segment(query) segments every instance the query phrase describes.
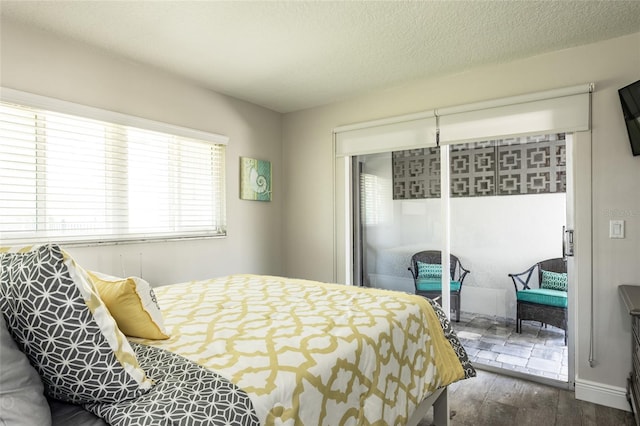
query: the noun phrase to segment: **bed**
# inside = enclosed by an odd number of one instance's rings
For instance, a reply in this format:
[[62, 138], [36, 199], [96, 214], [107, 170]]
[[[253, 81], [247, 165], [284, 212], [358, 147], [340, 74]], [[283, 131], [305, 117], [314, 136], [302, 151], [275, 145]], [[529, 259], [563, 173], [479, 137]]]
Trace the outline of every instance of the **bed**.
[[[476, 374], [443, 312], [427, 299], [398, 292], [363, 288], [280, 277], [242, 274], [146, 289], [157, 319], [150, 314], [132, 325], [148, 322], [161, 333], [150, 338], [124, 336], [125, 325], [118, 320], [115, 307], [106, 309], [98, 283], [118, 279], [86, 271], [55, 244], [0, 253], [0, 308], [13, 337], [43, 380], [54, 422], [75, 418], [75, 424], [100, 425], [98, 417], [112, 425], [166, 424], [309, 425], [417, 424], [432, 403], [437, 410], [434, 417], [442, 424], [448, 423], [447, 385]], [[26, 274], [29, 287], [59, 285], [61, 281], [78, 290], [82, 299], [76, 309], [88, 306], [90, 321], [101, 316], [110, 326], [98, 325], [101, 334], [116, 332], [102, 344], [117, 360], [93, 377], [82, 377], [83, 388], [77, 390], [77, 377], [60, 384], [60, 359], [55, 366], [40, 365], [44, 358], [33, 354], [33, 325], [24, 326], [24, 306], [15, 306], [29, 297], [15, 295], [25, 286], [14, 272], [42, 268], [42, 272]], [[104, 372], [114, 375], [108, 380], [120, 383], [110, 389], [104, 383]], [[42, 275], [53, 275], [53, 283], [39, 284]], [[139, 287], [144, 280], [121, 278]], [[65, 290], [71, 300], [78, 302], [78, 294]], [[83, 367], [86, 374], [94, 374], [95, 366]], [[71, 301], [60, 302], [66, 310]], [[57, 330], [59, 334], [62, 322], [57, 320]]]

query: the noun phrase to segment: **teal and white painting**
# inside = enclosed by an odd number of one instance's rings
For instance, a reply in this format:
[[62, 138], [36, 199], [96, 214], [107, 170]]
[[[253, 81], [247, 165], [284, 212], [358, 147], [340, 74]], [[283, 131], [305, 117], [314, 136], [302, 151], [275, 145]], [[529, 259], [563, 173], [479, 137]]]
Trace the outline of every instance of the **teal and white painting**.
[[270, 201], [272, 192], [271, 183], [271, 161], [261, 160], [245, 157], [240, 157], [240, 198], [247, 200]]

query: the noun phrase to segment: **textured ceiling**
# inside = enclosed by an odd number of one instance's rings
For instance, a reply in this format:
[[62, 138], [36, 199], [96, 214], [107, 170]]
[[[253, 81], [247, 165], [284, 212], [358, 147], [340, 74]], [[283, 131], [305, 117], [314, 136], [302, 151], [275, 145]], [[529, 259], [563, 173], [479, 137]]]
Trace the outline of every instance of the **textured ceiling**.
[[640, 31], [640, 1], [377, 1], [365, 2], [289, 1], [285, 2], [151, 1], [0, 1], [1, 17], [33, 25], [183, 76], [211, 89], [281, 112], [289, 112], [343, 100], [369, 91], [400, 85], [409, 80], [460, 72], [479, 66], [498, 63], [620, 36]]

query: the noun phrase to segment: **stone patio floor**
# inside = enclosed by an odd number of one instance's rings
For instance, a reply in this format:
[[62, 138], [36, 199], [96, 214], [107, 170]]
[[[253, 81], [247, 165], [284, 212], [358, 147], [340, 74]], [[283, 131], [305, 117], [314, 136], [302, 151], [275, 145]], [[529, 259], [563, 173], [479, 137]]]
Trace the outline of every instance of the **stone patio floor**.
[[532, 321], [523, 321], [521, 334], [516, 333], [515, 319], [503, 318], [465, 312], [461, 312], [460, 322], [452, 321], [452, 325], [469, 356], [472, 363], [477, 364], [482, 364], [567, 382], [568, 378], [568, 352], [567, 347], [564, 343], [564, 331], [552, 326], [543, 327], [540, 323]]

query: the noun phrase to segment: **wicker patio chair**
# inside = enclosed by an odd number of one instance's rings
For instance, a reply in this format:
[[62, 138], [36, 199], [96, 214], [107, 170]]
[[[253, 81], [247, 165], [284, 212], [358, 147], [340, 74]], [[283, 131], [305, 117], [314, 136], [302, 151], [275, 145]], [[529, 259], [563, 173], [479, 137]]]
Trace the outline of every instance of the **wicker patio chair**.
[[[516, 332], [521, 333], [523, 319], [538, 321], [545, 325], [549, 324], [564, 330], [564, 342], [567, 343], [567, 267], [566, 260], [562, 258], [553, 258], [536, 263], [524, 272], [513, 274], [508, 274], [512, 279], [516, 293], [517, 307]], [[532, 288], [532, 277], [537, 271], [538, 288]]]
[[[411, 264], [408, 269], [412, 274], [414, 280], [415, 294], [436, 300], [439, 304], [442, 291], [441, 280], [442, 275], [441, 258], [441, 252], [433, 250], [416, 252], [411, 258]], [[450, 255], [450, 302], [451, 310], [455, 312], [456, 318], [456, 322], [460, 322], [461, 289], [465, 278], [470, 271], [464, 268], [456, 255]]]

